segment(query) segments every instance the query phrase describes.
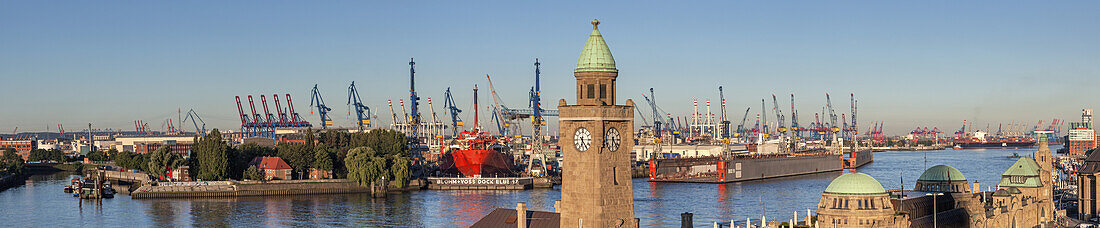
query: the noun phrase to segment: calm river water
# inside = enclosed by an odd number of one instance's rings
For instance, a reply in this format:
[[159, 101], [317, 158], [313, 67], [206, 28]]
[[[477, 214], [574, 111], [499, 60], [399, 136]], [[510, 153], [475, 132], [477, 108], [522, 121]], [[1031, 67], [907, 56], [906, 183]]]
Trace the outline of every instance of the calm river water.
[[[384, 199], [374, 199], [362, 194], [275, 197], [133, 200], [122, 194], [100, 201], [75, 199], [62, 191], [70, 178], [70, 173], [32, 176], [24, 185], [0, 192], [0, 217], [4, 218], [3, 227], [184, 227], [329, 226], [370, 227], [445, 227], [468, 226], [495, 208], [514, 208], [517, 202], [526, 202], [531, 210], [553, 211], [553, 201], [560, 199], [560, 189], [541, 189], [521, 191], [424, 191], [396, 194]], [[797, 210], [800, 217], [817, 204], [821, 193], [833, 178], [840, 176], [842, 171], [822, 174], [726, 184], [650, 183], [638, 178], [633, 181], [636, 215], [645, 227], [678, 227], [681, 212], [692, 212], [697, 227], [706, 227], [715, 221], [744, 220], [752, 217], [755, 224], [763, 214], [770, 220], [789, 220]], [[957, 168], [971, 181], [980, 181], [983, 187], [995, 185], [1000, 175], [1016, 160], [1010, 155], [1030, 156], [1035, 149], [987, 150], [951, 150], [920, 152], [884, 152], [875, 154], [875, 161], [859, 170], [876, 178], [887, 189], [899, 188], [903, 177], [907, 188], [911, 188], [925, 167], [944, 163]]]

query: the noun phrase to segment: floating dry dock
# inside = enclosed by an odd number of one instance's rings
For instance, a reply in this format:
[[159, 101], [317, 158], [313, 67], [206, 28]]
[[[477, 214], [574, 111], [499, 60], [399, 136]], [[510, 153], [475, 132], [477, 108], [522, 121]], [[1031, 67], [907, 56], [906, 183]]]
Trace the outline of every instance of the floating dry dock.
[[809, 153], [805, 154], [744, 155], [727, 157], [700, 157], [655, 159], [649, 160], [650, 170], [649, 181], [658, 182], [725, 183], [819, 173], [843, 170], [845, 161], [840, 154], [820, 153]]
[[530, 189], [536, 187], [553, 187], [549, 179], [545, 178], [521, 177], [503, 177], [491, 178], [473, 177], [469, 178], [459, 177], [428, 177], [428, 189], [441, 190], [519, 190]]

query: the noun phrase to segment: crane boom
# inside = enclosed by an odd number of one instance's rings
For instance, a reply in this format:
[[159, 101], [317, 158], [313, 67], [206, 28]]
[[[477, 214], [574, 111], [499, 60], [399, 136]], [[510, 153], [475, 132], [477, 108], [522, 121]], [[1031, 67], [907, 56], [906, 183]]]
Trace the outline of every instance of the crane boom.
[[[327, 113], [332, 109], [326, 106], [320, 93], [316, 83], [312, 90], [311, 101], [311, 107], [315, 107], [317, 110], [321, 124], [322, 129], [327, 128], [327, 126], [333, 125], [333, 122]], [[288, 101], [289, 103], [289, 96]]]
[[451, 127], [452, 125], [452, 136], [457, 136], [458, 132], [458, 127], [463, 125], [463, 121], [459, 118], [459, 114], [463, 111], [458, 108], [452, 96], [450, 88], [448, 87], [445, 93], [445, 114], [449, 114], [451, 118], [452, 122]]
[[366, 127], [371, 127], [371, 112], [370, 108], [362, 103], [360, 96], [355, 85], [353, 80], [348, 89], [348, 100], [347, 104], [354, 107], [357, 116], [356, 121], [359, 130], [362, 131]]

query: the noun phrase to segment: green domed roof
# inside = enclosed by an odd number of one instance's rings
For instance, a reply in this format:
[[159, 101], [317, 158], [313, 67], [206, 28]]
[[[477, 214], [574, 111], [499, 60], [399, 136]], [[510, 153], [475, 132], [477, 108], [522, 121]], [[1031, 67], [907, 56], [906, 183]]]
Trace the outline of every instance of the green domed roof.
[[598, 24], [601, 23], [597, 20], [593, 20], [591, 23], [593, 24], [593, 30], [587, 40], [578, 60], [575, 72], [617, 72], [614, 60], [608, 46], [607, 45], [598, 29]]
[[927, 169], [918, 179], [920, 181], [965, 181], [967, 180], [963, 174], [958, 170], [950, 166], [946, 165], [937, 165]]
[[825, 193], [839, 194], [875, 194], [886, 193], [886, 191], [876, 179], [866, 174], [860, 173], [847, 173], [835, 178], [828, 186], [825, 191]]

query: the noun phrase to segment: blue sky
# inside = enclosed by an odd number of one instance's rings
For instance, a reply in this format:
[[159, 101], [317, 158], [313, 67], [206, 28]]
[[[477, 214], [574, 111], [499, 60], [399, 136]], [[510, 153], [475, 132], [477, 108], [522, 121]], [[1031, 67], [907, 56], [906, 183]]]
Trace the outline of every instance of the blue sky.
[[691, 99], [717, 99], [717, 85], [725, 85], [731, 118], [736, 124], [747, 105], [758, 111], [760, 99], [779, 94], [781, 107], [789, 107], [789, 93], [795, 93], [803, 125], [822, 107], [825, 92], [833, 94], [837, 112], [848, 110], [847, 93], [855, 93], [860, 101], [859, 122], [886, 121], [888, 133], [899, 134], [920, 125], [956, 130], [965, 118], [980, 125], [1057, 118], [1078, 119], [1080, 109], [1100, 105], [1100, 1], [1011, 2], [997, 1], [926, 1], [907, 3], [874, 1], [784, 2], [700, 1], [610, 1], [572, 2], [506, 1], [473, 3], [450, 1], [240, 1], [231, 3], [214, 1], [160, 2], [136, 1], [3, 1], [0, 5], [0, 102], [0, 131], [53, 131], [60, 122], [72, 131], [91, 122], [98, 128], [133, 129], [132, 120], [143, 120], [156, 130], [166, 118], [176, 118], [177, 108], [198, 110], [210, 128], [235, 129], [240, 125], [233, 96], [292, 93], [297, 111], [316, 123], [308, 108], [310, 89], [318, 83], [338, 125], [348, 126], [347, 85], [355, 80], [361, 95], [383, 123], [389, 123], [385, 100], [407, 99], [409, 57], [417, 58], [417, 93], [434, 99], [439, 110], [444, 90], [450, 86], [460, 104], [470, 104], [473, 84], [487, 89], [484, 74], [490, 74], [501, 97], [510, 107], [526, 107], [526, 95], [533, 82], [533, 59], [542, 61], [544, 104], [552, 108], [561, 97], [573, 102], [573, 67], [591, 28], [589, 21], [596, 18], [620, 68], [619, 97], [644, 102], [640, 94], [652, 86], [663, 109], [683, 116], [690, 111]]

